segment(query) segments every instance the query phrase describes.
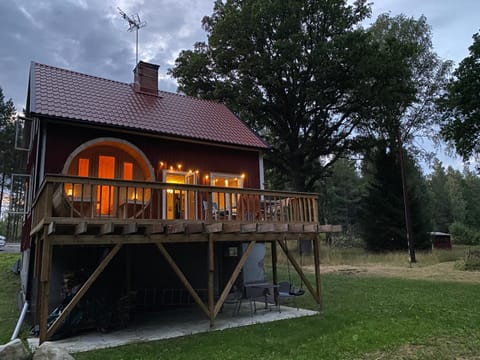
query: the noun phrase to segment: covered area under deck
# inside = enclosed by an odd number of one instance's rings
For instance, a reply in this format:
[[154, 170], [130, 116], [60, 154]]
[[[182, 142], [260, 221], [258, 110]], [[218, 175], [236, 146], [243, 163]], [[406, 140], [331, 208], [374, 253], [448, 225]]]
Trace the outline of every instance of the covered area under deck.
[[[317, 303], [321, 303], [319, 237], [322, 227], [318, 225], [317, 199], [315, 194], [276, 192], [253, 189], [227, 188], [178, 184], [97, 179], [48, 175], [33, 204], [31, 239], [33, 270], [30, 289], [35, 289], [34, 310], [35, 321], [39, 326], [39, 343], [51, 338], [66, 320], [73, 310], [98, 283], [121, 286], [126, 293], [139, 291], [137, 275], [145, 271], [144, 278], [175, 278], [206, 318], [212, 328], [228, 296], [236, 285], [247, 260], [257, 244], [269, 243], [271, 248], [272, 282], [277, 285], [277, 251], [283, 252], [304, 283], [307, 290]], [[54, 269], [58, 266], [60, 255], [64, 262], [74, 258], [89, 259], [91, 265], [85, 279], [54, 321], [48, 318], [52, 306], [49, 302]], [[288, 250], [288, 241], [312, 240], [316, 280], [311, 284], [299, 264]], [[183, 218], [169, 220], [164, 218], [165, 195], [172, 191], [180, 194]], [[229, 267], [219, 259], [232, 249], [239, 249], [236, 259]], [[147, 271], [151, 264], [160, 266], [161, 271]], [[170, 287], [165, 284], [163, 292]], [[278, 301], [275, 291], [274, 302]]]
[[[162, 340], [213, 331], [219, 331], [257, 324], [290, 319], [301, 317], [318, 315], [315, 311], [282, 306], [282, 312], [268, 311], [252, 317], [250, 313], [249, 304], [245, 303], [237, 316], [232, 317], [230, 308], [225, 306], [223, 311], [217, 316], [214, 328], [210, 327], [209, 322], [197, 307], [190, 307], [186, 309], [179, 309], [161, 313], [149, 314], [148, 318], [141, 318], [134, 321], [125, 328], [106, 333], [92, 332], [81, 333], [68, 338], [56, 341], [55, 345], [64, 349], [70, 353], [75, 353], [114, 347], [137, 343]], [[27, 338], [29, 346], [33, 350], [39, 346], [39, 338]]]

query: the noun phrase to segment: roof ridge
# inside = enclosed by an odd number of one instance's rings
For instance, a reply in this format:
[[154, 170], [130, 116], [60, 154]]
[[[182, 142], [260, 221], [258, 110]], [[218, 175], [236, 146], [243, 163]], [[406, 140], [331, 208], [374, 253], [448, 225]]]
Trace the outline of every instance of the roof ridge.
[[200, 98], [182, 93], [173, 92], [162, 90], [158, 90], [159, 93], [163, 93], [177, 96], [191, 99], [203, 102], [214, 103], [212, 104], [226, 106], [225, 104], [219, 101], [211, 99], [206, 99]]
[[67, 69], [50, 65], [36, 62], [33, 64], [49, 68], [56, 70], [61, 70], [59, 71], [67, 72], [73, 74], [84, 76], [89, 78], [93, 78], [101, 80], [120, 84], [125, 85], [131, 85], [131, 83], [121, 82], [123, 81], [114, 80], [103, 77], [88, 74], [77, 71]]
[[[46, 64], [40, 63], [34, 61], [34, 64], [37, 65], [50, 68], [56, 70], [58, 70], [78, 75], [84, 76], [89, 78], [93, 78], [105, 81], [122, 84], [125, 85], [130, 86], [134, 83], [127, 83], [122, 81], [114, 80], [99, 76], [92, 75], [81, 72], [63, 68]], [[181, 93], [173, 92], [159, 89], [157, 93], [162, 93], [172, 95], [188, 98], [199, 101], [204, 102], [213, 103], [211, 104], [226, 106], [224, 103], [211, 99], [204, 99], [189, 95]]]

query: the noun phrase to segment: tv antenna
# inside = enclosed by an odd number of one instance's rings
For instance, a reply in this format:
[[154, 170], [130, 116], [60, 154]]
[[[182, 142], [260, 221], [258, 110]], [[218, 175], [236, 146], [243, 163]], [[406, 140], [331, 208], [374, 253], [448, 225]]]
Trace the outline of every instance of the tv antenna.
[[146, 26], [146, 22], [140, 20], [140, 18], [138, 14], [136, 14], [129, 16], [123, 11], [118, 7], [117, 8], [119, 12], [119, 13], [122, 17], [124, 19], [128, 22], [129, 26], [130, 27], [126, 30], [131, 32], [131, 31], [135, 30], [136, 34], [136, 60], [135, 67], [138, 63], [138, 33], [139, 29], [144, 27]]

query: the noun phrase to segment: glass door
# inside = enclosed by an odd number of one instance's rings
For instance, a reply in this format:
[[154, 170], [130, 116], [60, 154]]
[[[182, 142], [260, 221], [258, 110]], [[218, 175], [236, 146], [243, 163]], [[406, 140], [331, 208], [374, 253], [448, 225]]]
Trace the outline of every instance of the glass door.
[[[98, 185], [97, 188], [97, 212], [101, 215], [106, 215], [110, 216], [113, 214], [114, 194], [114, 187], [107, 185]], [[116, 160], [114, 156], [109, 156], [99, 155], [98, 162], [98, 177], [105, 179], [115, 179], [115, 164]]]
[[[167, 189], [164, 195], [165, 200], [163, 213], [165, 218], [169, 220], [176, 219], [189, 219], [191, 220], [196, 219], [197, 208], [196, 207], [196, 193], [194, 192], [176, 189]], [[169, 170], [165, 170], [163, 176], [165, 182], [175, 184], [196, 184], [196, 174], [192, 172], [185, 172]]]
[[[196, 191], [188, 191], [185, 200], [186, 218], [192, 220], [198, 219], [197, 218], [197, 195]], [[194, 185], [196, 184], [196, 174], [192, 172], [188, 172], [185, 176], [185, 184]]]

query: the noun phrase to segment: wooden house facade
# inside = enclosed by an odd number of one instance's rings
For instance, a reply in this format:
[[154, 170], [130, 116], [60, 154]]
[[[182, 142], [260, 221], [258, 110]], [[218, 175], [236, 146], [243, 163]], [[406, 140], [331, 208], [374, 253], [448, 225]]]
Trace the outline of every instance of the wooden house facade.
[[[272, 251], [273, 281], [277, 281], [276, 266], [277, 248], [283, 250], [315, 299], [320, 303], [320, 290], [317, 195], [263, 190], [263, 155], [268, 149], [266, 144], [222, 104], [158, 90], [158, 66], [140, 62], [134, 71], [134, 84], [126, 84], [36, 63], [31, 64], [26, 114], [32, 121], [32, 143], [28, 158], [30, 200], [23, 230], [22, 292], [24, 301], [29, 303], [33, 324], [38, 326], [40, 342], [50, 339], [66, 322], [71, 321], [79, 307], [85, 308], [83, 315], [98, 324], [109, 313], [107, 321], [128, 322], [128, 317], [118, 307], [149, 311], [190, 302], [198, 304], [212, 324], [233, 287], [242, 287], [248, 281], [263, 281], [264, 273], [258, 266], [265, 255], [265, 244], [270, 242]], [[287, 249], [287, 240], [314, 240], [316, 282], [311, 284]], [[55, 309], [59, 309], [56, 317], [51, 317]]]

